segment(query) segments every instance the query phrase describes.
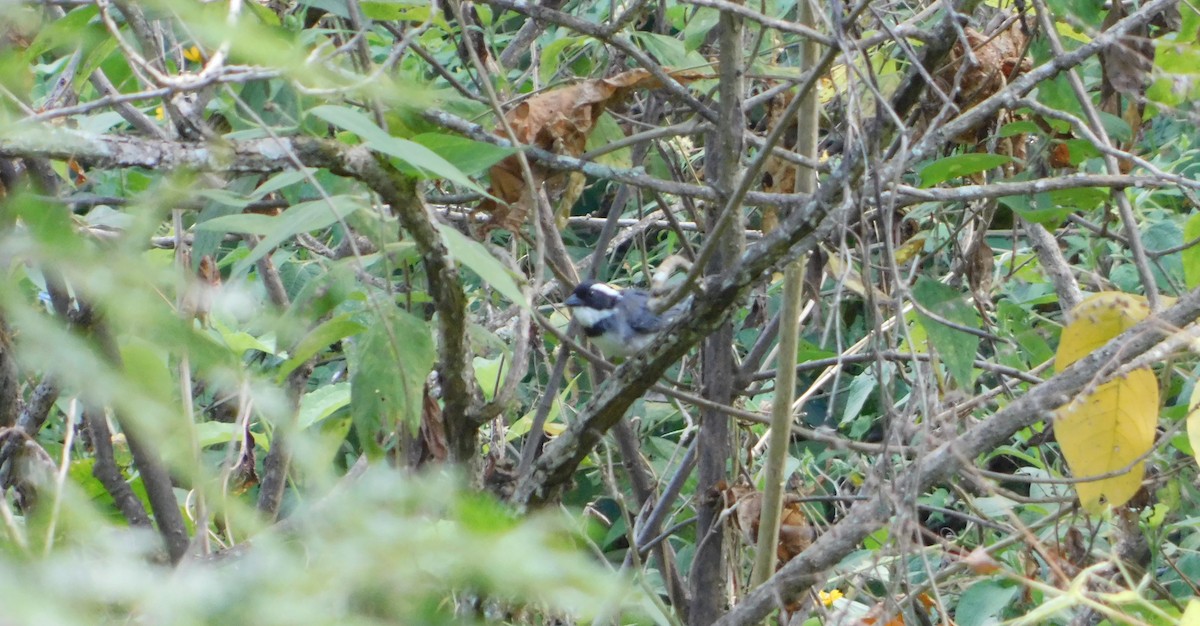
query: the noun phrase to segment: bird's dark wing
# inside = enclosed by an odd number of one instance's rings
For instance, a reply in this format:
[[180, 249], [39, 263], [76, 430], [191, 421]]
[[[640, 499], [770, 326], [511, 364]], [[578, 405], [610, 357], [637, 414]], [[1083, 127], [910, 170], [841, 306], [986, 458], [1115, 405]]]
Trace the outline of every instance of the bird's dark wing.
[[650, 306], [650, 294], [644, 291], [628, 289], [624, 291], [621, 304], [629, 314], [629, 324], [635, 331], [643, 333], [655, 333], [666, 326], [667, 320], [662, 316], [652, 313]]

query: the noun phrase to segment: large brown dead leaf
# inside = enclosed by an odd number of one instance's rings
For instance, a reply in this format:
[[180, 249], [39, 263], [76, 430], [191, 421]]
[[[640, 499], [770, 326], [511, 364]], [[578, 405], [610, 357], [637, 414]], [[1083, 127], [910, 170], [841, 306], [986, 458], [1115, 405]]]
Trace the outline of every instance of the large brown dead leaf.
[[229, 485], [231, 492], [237, 495], [242, 495], [251, 488], [259, 484], [259, 477], [256, 472], [256, 457], [255, 450], [256, 442], [250, 430], [250, 424], [248, 420], [243, 426], [242, 439], [237, 463], [231, 469], [229, 476]]
[[[779, 541], [777, 545], [777, 558], [779, 567], [799, 554], [815, 540], [815, 528], [809, 524], [801, 508], [801, 498], [793, 494], [784, 494], [780, 525]], [[732, 522], [740, 530], [748, 544], [757, 545], [762, 506], [763, 494], [747, 484], [740, 483], [732, 486], [718, 485], [726, 508], [736, 507], [736, 515], [730, 517]]]
[[[796, 183], [797, 167], [788, 161], [775, 156], [769, 156], [763, 166], [763, 192], [789, 194], [796, 192]], [[796, 94], [784, 91], [767, 102], [767, 131], [769, 132], [781, 125], [788, 127], [784, 134], [779, 147], [786, 149], [794, 148], [797, 132], [797, 121], [795, 117], [784, 120], [783, 115]], [[773, 205], [762, 207], [762, 232], [767, 233], [775, 229], [779, 222], [778, 207]]]
[[[1026, 55], [1029, 36], [1022, 30], [1019, 19], [1002, 31], [987, 35], [968, 27], [964, 29], [966, 44], [961, 40], [956, 42], [949, 55], [946, 64], [935, 74], [935, 84], [937, 88], [950, 95], [959, 109], [964, 111], [973, 107], [999, 91], [1015, 78], [1033, 67]], [[932, 98], [926, 103], [922, 123], [926, 125], [942, 105], [940, 99]], [[977, 134], [973, 131], [955, 139], [963, 143], [976, 143]], [[1023, 136], [1012, 138], [1015, 143], [1024, 141]], [[990, 123], [982, 126], [983, 129], [994, 125]], [[966, 53], [968, 45], [972, 54]]]
[[189, 281], [181, 307], [182, 316], [186, 319], [197, 319], [203, 327], [208, 327], [209, 323], [208, 319], [212, 309], [213, 302], [222, 284], [220, 273], [212, 256], [206, 255], [201, 258], [195, 277]]
[[[662, 83], [645, 69], [634, 69], [609, 78], [589, 80], [541, 93], [520, 103], [506, 114], [505, 118], [518, 143], [533, 146], [559, 154], [578, 157], [585, 151], [588, 138], [600, 117], [608, 107], [622, 100], [634, 89], [652, 89], [661, 87]], [[519, 158], [514, 154], [492, 167], [490, 173], [492, 184], [489, 193], [500, 201], [486, 199], [476, 211], [490, 216], [485, 230], [500, 228], [515, 230], [524, 223], [535, 197], [527, 187], [521, 171]], [[570, 179], [531, 164], [535, 186], [545, 188], [552, 201], [566, 190]], [[703, 76], [694, 71], [671, 72], [673, 79], [685, 84]], [[501, 127], [496, 134], [507, 136]]]
[[427, 383], [424, 390], [420, 429], [419, 433], [420, 457], [418, 463], [422, 465], [429, 462], [443, 462], [449, 458], [449, 454], [444, 422], [441, 408], [431, 392]]
[[1024, 56], [1029, 38], [1020, 28], [1019, 22], [1014, 22], [1008, 28], [989, 37], [971, 28], [964, 28], [964, 33], [976, 62], [972, 64], [962, 41], [957, 42], [951, 52], [948, 64], [938, 75], [939, 82], [946, 88], [953, 86], [961, 70], [962, 76], [954, 95], [956, 103], [964, 110], [968, 109], [996, 93], [1013, 79], [1031, 68], [1031, 61]]

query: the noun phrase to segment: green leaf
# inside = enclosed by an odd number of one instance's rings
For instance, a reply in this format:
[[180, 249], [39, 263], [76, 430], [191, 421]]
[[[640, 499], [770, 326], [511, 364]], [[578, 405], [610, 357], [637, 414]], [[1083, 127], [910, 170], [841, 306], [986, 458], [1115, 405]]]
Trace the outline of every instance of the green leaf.
[[864, 405], [877, 386], [877, 382], [873, 372], [868, 371], [856, 376], [850, 384], [841, 424], [845, 424], [858, 417]]
[[235, 232], [259, 235], [264, 237], [245, 258], [241, 259], [232, 271], [233, 275], [240, 276], [252, 265], [275, 248], [297, 234], [322, 229], [337, 223], [354, 212], [366, 206], [365, 200], [351, 196], [334, 196], [327, 200], [317, 200], [294, 205], [279, 215], [273, 217], [254, 214], [240, 214], [218, 217], [196, 225], [196, 229], [202, 231]]
[[549, 83], [554, 77], [557, 72], [565, 51], [569, 48], [586, 40], [581, 37], [564, 36], [556, 38], [545, 46], [540, 53], [539, 72], [539, 78], [544, 83]]
[[[958, 383], [961, 389], [969, 389], [972, 383], [973, 363], [980, 341], [979, 337], [936, 321], [918, 310], [918, 318], [926, 331], [931, 345], [941, 357], [949, 373]], [[921, 277], [912, 290], [913, 297], [921, 306], [950, 322], [969, 328], [979, 329], [980, 323], [977, 311], [965, 302], [963, 294], [957, 290], [925, 277]]]
[[273, 355], [277, 352], [272, 337], [270, 343], [245, 331], [235, 330], [229, 328], [218, 319], [214, 317], [209, 319], [213, 329], [217, 331], [225, 345], [237, 356], [241, 357], [246, 351], [254, 350]]
[[357, 334], [366, 329], [363, 325], [350, 319], [348, 313], [326, 321], [315, 328], [299, 341], [288, 360], [282, 365], [276, 377], [281, 382], [294, 370], [314, 355], [335, 342]]
[[1059, 224], [1077, 209], [1070, 207], [1061, 207], [1056, 205], [1049, 193], [1040, 193], [1033, 196], [1008, 196], [1000, 199], [1000, 203], [1015, 212], [1028, 222], [1040, 224], [1052, 230], [1057, 228]]
[[[1190, 291], [1200, 285], [1200, 245], [1193, 245], [1184, 249], [1181, 253], [1186, 286]], [[1185, 225], [1183, 239], [1186, 244], [1200, 238], [1200, 212], [1189, 217]]]
[[120, 347], [120, 354], [129, 382], [135, 384], [151, 397], [161, 400], [168, 401], [173, 397], [175, 388], [173, 378], [164, 356], [157, 346], [141, 339], [132, 338]]
[[[586, 145], [586, 151], [592, 151], [626, 138], [625, 133], [615, 119], [606, 111], [597, 120], [592, 132], [588, 137]], [[632, 155], [631, 148], [626, 147], [601, 154], [594, 159], [597, 163], [616, 168], [632, 168]]]
[[709, 63], [694, 50], [689, 52], [682, 41], [670, 36], [640, 31], [635, 31], [633, 35], [647, 51], [659, 60], [662, 65], [676, 69], [702, 67]]
[[1041, 132], [1040, 127], [1034, 122], [1027, 120], [1022, 120], [1004, 124], [998, 133], [1000, 137], [1010, 137], [1023, 134], [1037, 134]]
[[1019, 591], [1019, 586], [986, 580], [974, 584], [964, 591], [955, 610], [955, 617], [959, 626], [989, 626], [1000, 623], [1003, 609], [1011, 603]]
[[1010, 156], [982, 153], [972, 153], [949, 156], [938, 160], [924, 167], [920, 173], [921, 182], [920, 186], [924, 188], [931, 187], [954, 178], [962, 177], [989, 170], [1012, 161]]
[[506, 298], [515, 304], [524, 307], [528, 305], [514, 275], [488, 251], [482, 244], [463, 235], [451, 226], [437, 222], [444, 241], [450, 253], [454, 258], [474, 272]]
[[232, 442], [237, 441], [240, 435], [240, 430], [238, 424], [232, 423], [210, 421], [194, 424], [196, 436], [200, 448], [222, 445], [227, 445]]
[[462, 171], [467, 174], [476, 174], [484, 171], [505, 158], [519, 151], [519, 149], [502, 147], [461, 137], [440, 133], [426, 133], [411, 137], [413, 141], [428, 148]]
[[372, 20], [389, 21], [404, 19], [407, 13], [413, 9], [424, 4], [403, 0], [373, 0], [362, 2], [361, 6], [364, 16]]
[[377, 125], [361, 112], [344, 106], [322, 105], [310, 109], [310, 113], [334, 125], [357, 135], [371, 148], [388, 155], [394, 157], [420, 171], [431, 173], [481, 193], [487, 193], [461, 171], [429, 148], [413, 141], [393, 137]]
[[398, 309], [388, 308], [380, 313], [384, 318], [373, 321], [351, 354], [351, 415], [364, 449], [371, 457], [382, 453], [375, 440], [380, 433], [403, 428], [415, 434], [420, 424], [425, 381], [434, 364], [435, 352], [429, 326], [424, 321]]
[[350, 404], [352, 391], [350, 383], [334, 383], [319, 387], [308, 393], [301, 399], [297, 422], [297, 428], [302, 430], [328, 417], [338, 410]]
[[477, 356], [473, 358], [473, 364], [476, 380], [486, 401], [492, 401], [496, 390], [507, 372], [507, 355], [501, 355], [490, 359]]

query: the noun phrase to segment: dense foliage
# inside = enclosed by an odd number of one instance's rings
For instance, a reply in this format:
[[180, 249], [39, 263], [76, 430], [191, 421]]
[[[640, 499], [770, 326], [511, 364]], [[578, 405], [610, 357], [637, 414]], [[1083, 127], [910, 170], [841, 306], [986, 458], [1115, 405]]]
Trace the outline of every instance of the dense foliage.
[[[919, 624], [1200, 623], [1197, 459], [1200, 441], [1194, 322], [1200, 314], [1200, 111], [1200, 11], [1193, 2], [1075, 0], [924, 2], [494, 0], [245, 2], [0, 1], [0, 514], [0, 607], [9, 623], [689, 623]], [[591, 352], [561, 301], [584, 278], [653, 291], [655, 307], [683, 303], [687, 312], [644, 353], [614, 364]]]

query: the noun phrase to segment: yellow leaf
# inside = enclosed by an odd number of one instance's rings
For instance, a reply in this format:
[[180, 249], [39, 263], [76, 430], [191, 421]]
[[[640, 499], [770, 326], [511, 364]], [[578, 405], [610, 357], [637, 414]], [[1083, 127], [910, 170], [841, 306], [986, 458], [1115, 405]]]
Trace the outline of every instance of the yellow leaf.
[[1070, 321], [1063, 330], [1055, 360], [1055, 370], [1061, 371], [1149, 316], [1149, 307], [1144, 297], [1118, 292], [1102, 292], [1088, 297], [1070, 312]]
[[1186, 424], [1189, 442], [1191, 446], [1194, 458], [1200, 463], [1200, 383], [1194, 386], [1189, 402], [1189, 411]]
[[[1109, 478], [1075, 484], [1081, 504], [1089, 512], [1100, 512], [1106, 505], [1119, 506], [1127, 502], [1138, 490], [1144, 474], [1144, 463], [1132, 464], [1152, 448], [1158, 420], [1158, 386], [1153, 373], [1146, 368], [1096, 387], [1057, 411], [1055, 423], [1056, 436], [1073, 477], [1083, 478], [1111, 473], [1129, 467], [1129, 471]], [[1116, 292], [1102, 292], [1086, 299], [1071, 312], [1070, 321], [1063, 330], [1055, 361], [1056, 370], [1061, 371], [1147, 317], [1151, 313], [1144, 297]]]
[[202, 54], [197, 46], [192, 46], [184, 49], [183, 54], [184, 58], [191, 62], [198, 63], [202, 62], [203, 60]]
[[[1074, 478], [1085, 478], [1109, 473], [1128, 467], [1152, 448], [1158, 420], [1158, 386], [1152, 371], [1143, 369], [1131, 372], [1128, 376], [1107, 382], [1058, 410], [1055, 422], [1055, 434]], [[1094, 481], [1076, 483], [1076, 489], [1082, 506], [1090, 513], [1101, 512], [1106, 505], [1119, 506], [1127, 502], [1139, 489], [1144, 473], [1144, 462], [1139, 462], [1128, 471], [1119, 475]]]
[[1200, 626], [1200, 601], [1191, 598], [1179, 622], [1179, 626]]

